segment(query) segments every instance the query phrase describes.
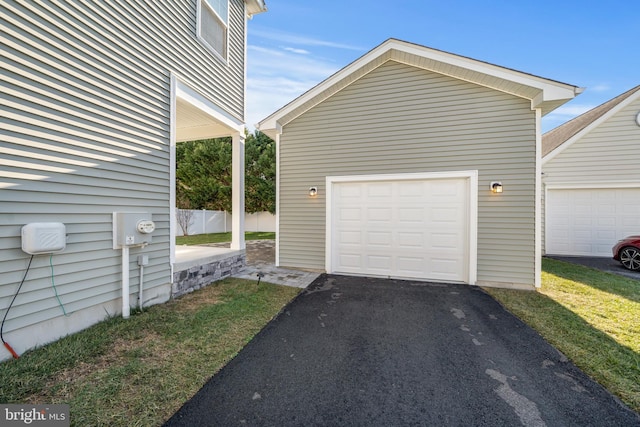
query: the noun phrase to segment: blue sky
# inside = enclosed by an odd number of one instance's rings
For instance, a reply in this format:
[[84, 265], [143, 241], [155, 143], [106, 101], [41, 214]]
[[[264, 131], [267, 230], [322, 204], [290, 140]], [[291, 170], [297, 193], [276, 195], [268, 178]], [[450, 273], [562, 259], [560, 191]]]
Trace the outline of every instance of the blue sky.
[[458, 0], [440, 1], [424, 0], [364, 1], [342, 0], [267, 0], [268, 12], [256, 16], [249, 22], [247, 64], [247, 125], [253, 130], [253, 125], [389, 38], [396, 38], [586, 88], [583, 94], [543, 118], [543, 133], [635, 86], [640, 84], [640, 2], [635, 0], [502, 0]]

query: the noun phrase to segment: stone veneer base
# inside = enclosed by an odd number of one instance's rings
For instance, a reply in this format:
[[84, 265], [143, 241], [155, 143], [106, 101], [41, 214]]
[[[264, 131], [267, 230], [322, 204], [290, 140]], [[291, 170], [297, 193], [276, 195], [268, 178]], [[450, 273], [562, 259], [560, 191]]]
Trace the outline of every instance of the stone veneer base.
[[181, 271], [175, 271], [173, 275], [172, 293], [172, 297], [178, 297], [204, 287], [211, 283], [236, 274], [246, 265], [246, 254], [244, 252], [223, 258], [212, 260], [203, 260], [203, 264], [199, 265], [195, 265]]

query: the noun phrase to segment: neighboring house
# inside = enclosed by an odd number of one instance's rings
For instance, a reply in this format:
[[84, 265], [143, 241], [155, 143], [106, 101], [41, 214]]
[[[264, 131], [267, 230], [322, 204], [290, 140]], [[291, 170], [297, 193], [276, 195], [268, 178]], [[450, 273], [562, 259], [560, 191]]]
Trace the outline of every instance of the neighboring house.
[[[577, 95], [581, 88], [468, 58], [391, 38], [259, 123], [258, 128], [277, 141], [277, 265], [324, 270], [331, 273], [467, 283], [494, 286], [533, 288], [540, 285], [541, 235], [540, 118]], [[503, 193], [492, 193], [491, 183], [501, 182]]]
[[[243, 213], [245, 76], [246, 27], [249, 16], [266, 10], [262, 0], [174, 0], [166, 1], [106, 2], [99, 1], [31, 2], [4, 1], [0, 3], [1, 124], [0, 181], [0, 316], [6, 316], [2, 336], [19, 353], [89, 326], [107, 317], [127, 312], [138, 303], [136, 296], [144, 263], [144, 305], [166, 302], [172, 294], [175, 254], [175, 144], [179, 141], [228, 136], [233, 139], [233, 249], [244, 257]], [[122, 243], [114, 242], [114, 212], [143, 213], [141, 224], [136, 217], [132, 236], [122, 234]], [[21, 231], [26, 224], [36, 224], [28, 237], [43, 245], [44, 253], [32, 257], [22, 249]], [[43, 224], [64, 224], [62, 239], [59, 228], [43, 228]], [[61, 242], [67, 245], [61, 253], [48, 253]], [[0, 347], [0, 359], [11, 357], [4, 347]], [[6, 311], [21, 286], [8, 315]]]
[[611, 257], [613, 244], [627, 235], [640, 234], [640, 85], [556, 128], [543, 135], [543, 172], [545, 219], [545, 253], [552, 255], [596, 256]]

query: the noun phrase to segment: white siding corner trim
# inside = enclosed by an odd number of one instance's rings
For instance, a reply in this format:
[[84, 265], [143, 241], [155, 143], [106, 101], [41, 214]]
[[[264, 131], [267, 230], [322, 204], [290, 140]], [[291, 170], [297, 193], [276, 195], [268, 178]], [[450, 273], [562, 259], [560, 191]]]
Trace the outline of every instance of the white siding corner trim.
[[534, 288], [541, 288], [542, 256], [542, 163], [541, 156], [542, 148], [541, 126], [542, 110], [538, 108], [536, 111], [536, 152], [535, 156], [536, 161], [535, 180], [535, 228], [534, 237], [535, 241], [534, 258]]
[[[462, 281], [475, 286], [477, 279], [477, 250], [478, 228], [478, 170], [464, 171], [433, 172], [417, 173], [387, 174], [338, 176], [326, 176], [326, 193], [325, 266], [327, 273], [338, 272], [337, 267], [333, 259], [334, 242], [334, 225], [337, 218], [333, 218], [335, 205], [334, 198], [337, 184], [408, 182], [411, 181], [454, 180], [464, 181], [466, 187], [464, 204], [467, 212], [462, 212], [467, 224], [462, 224], [465, 229], [463, 246], [465, 258], [467, 264], [461, 277]], [[424, 280], [432, 280], [430, 277]]]

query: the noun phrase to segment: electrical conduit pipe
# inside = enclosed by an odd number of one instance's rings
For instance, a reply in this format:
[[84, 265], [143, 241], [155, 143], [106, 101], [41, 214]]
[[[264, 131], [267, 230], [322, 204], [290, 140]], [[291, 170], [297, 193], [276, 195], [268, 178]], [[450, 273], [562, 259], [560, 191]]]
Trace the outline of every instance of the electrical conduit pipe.
[[127, 320], [130, 316], [130, 307], [129, 294], [130, 290], [129, 279], [129, 247], [123, 244], [122, 249], [122, 317]]

